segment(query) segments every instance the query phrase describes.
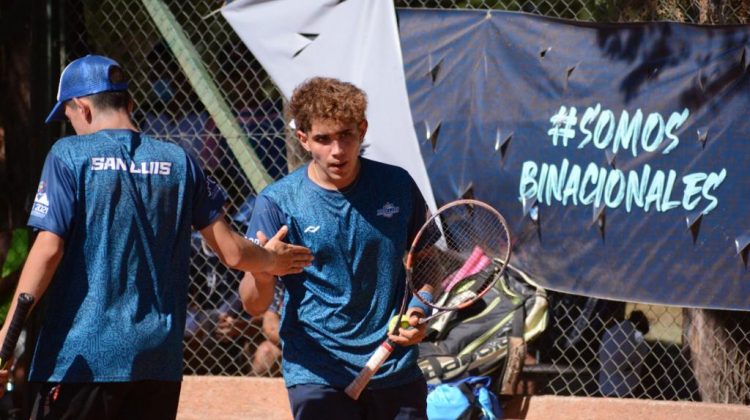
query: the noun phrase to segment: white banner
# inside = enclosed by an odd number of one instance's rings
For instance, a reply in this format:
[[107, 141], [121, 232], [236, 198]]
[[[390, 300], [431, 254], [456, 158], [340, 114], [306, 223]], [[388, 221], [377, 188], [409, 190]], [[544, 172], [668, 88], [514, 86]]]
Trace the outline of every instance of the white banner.
[[353, 83], [367, 92], [369, 105], [367, 115], [369, 126], [365, 142], [368, 146], [366, 156], [374, 160], [396, 165], [408, 170], [420, 188], [431, 210], [435, 212], [435, 201], [414, 130], [407, 93], [394, 7], [391, 1], [375, 0], [236, 0], [221, 9], [222, 14], [265, 69], [285, 97], [289, 98], [294, 88], [305, 80], [315, 76], [333, 77]]

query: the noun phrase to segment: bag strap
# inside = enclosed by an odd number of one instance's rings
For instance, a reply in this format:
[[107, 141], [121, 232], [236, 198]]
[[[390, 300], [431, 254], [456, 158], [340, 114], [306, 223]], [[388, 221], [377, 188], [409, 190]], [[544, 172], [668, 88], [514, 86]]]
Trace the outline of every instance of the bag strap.
[[436, 378], [442, 378], [443, 372], [443, 367], [436, 357], [427, 357], [426, 360], [427, 362], [430, 366]]
[[513, 316], [512, 325], [512, 337], [524, 337], [525, 322], [526, 314], [525, 299], [523, 305], [518, 306], [514, 312]]
[[459, 418], [461, 420], [473, 420], [479, 418], [479, 412], [481, 412], [481, 405], [477, 402], [477, 398], [474, 393], [473, 386], [466, 382], [461, 382], [454, 385], [458, 388], [468, 401], [468, 405], [466, 409]]
[[519, 381], [523, 366], [526, 353], [526, 344], [524, 340], [524, 333], [526, 313], [525, 305], [521, 305], [514, 311], [512, 323], [512, 328], [508, 342], [508, 347], [505, 367], [500, 386], [500, 393], [504, 395], [515, 395], [515, 390], [516, 386]]
[[476, 397], [474, 393], [473, 389], [470, 385], [465, 382], [462, 382], [456, 385], [457, 387], [467, 399], [470, 405], [474, 406], [476, 402]]

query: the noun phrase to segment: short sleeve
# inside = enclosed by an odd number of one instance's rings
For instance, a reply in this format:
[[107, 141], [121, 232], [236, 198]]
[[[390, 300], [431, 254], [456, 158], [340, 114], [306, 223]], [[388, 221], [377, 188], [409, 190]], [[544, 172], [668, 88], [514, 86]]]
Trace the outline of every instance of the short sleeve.
[[223, 190], [212, 178], [205, 175], [202, 169], [196, 161], [187, 152], [186, 155], [188, 160], [189, 172], [193, 179], [193, 199], [192, 224], [196, 230], [202, 229], [210, 224], [223, 213], [223, 206], [227, 198], [226, 194]]
[[40, 230], [52, 232], [65, 239], [72, 228], [74, 218], [76, 198], [76, 184], [74, 172], [57, 156], [51, 153], [46, 158], [28, 222], [29, 226]]
[[266, 196], [262, 194], [256, 200], [255, 204], [246, 234], [247, 238], [257, 242], [256, 232], [261, 231], [269, 238], [272, 237], [285, 223], [286, 218], [284, 214], [276, 204]]

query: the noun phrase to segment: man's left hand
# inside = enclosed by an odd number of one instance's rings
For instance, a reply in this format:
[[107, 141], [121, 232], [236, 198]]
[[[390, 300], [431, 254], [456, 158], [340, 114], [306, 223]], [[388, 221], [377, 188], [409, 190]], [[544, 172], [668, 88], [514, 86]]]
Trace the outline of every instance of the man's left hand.
[[427, 327], [427, 323], [419, 323], [420, 319], [425, 316], [420, 308], [410, 308], [404, 317], [408, 317], [410, 328], [398, 328], [398, 335], [394, 335], [389, 332], [388, 337], [392, 342], [402, 346], [411, 346], [419, 343], [425, 338]]

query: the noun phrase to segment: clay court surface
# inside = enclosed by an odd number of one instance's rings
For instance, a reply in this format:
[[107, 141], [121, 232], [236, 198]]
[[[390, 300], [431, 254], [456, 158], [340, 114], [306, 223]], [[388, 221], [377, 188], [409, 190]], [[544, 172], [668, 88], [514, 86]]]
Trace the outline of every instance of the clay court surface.
[[[750, 419], [750, 408], [745, 406], [701, 403], [672, 402], [626, 399], [537, 396], [529, 398], [517, 398], [506, 410], [506, 418], [546, 419], [618, 419], [664, 419], [719, 420]], [[259, 419], [266, 420], [291, 419], [285, 388], [281, 379], [228, 377], [187, 376], [184, 380], [178, 413], [178, 420], [206, 420]]]

